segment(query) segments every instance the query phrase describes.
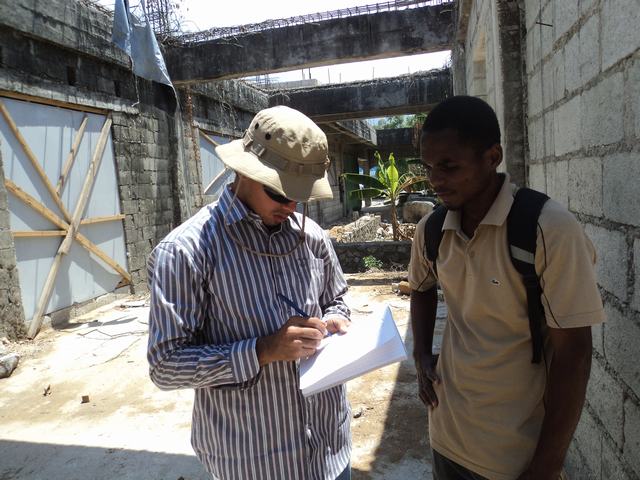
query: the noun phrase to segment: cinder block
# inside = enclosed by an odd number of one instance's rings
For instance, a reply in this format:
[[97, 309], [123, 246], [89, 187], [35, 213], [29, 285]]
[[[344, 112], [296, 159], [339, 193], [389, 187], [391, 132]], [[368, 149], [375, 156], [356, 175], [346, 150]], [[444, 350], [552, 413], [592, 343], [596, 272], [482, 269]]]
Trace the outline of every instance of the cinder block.
[[583, 147], [613, 144], [623, 139], [623, 106], [625, 99], [623, 89], [623, 73], [617, 73], [603, 80], [594, 87], [584, 92], [582, 96], [581, 112], [582, 142]]
[[569, 208], [575, 212], [601, 217], [603, 214], [603, 195], [602, 162], [600, 158], [578, 158], [569, 161]]
[[546, 164], [546, 177], [547, 193], [551, 198], [568, 207], [568, 161], [559, 161]]
[[542, 100], [543, 108], [546, 109], [552, 106], [555, 102], [554, 66], [552, 59], [547, 59], [542, 64], [541, 70], [542, 86]]
[[549, 156], [554, 155], [555, 144], [554, 143], [554, 111], [550, 111], [545, 113], [543, 119], [544, 140], [545, 150], [545, 156]]
[[624, 405], [625, 417], [625, 426], [624, 430], [625, 436], [625, 444], [623, 450], [623, 458], [630, 464], [636, 475], [640, 476], [640, 406], [635, 403], [632, 399], [627, 399]]
[[559, 156], [579, 149], [581, 145], [580, 123], [577, 121], [580, 117], [580, 97], [576, 96], [564, 104], [558, 107], [554, 112], [554, 135], [555, 155]]
[[617, 297], [622, 301], [626, 301], [627, 293], [627, 277], [628, 265], [626, 239], [623, 233], [588, 224], [585, 227], [585, 232], [594, 244], [597, 254], [596, 273], [598, 282], [604, 289]]
[[631, 476], [626, 472], [619, 457], [619, 449], [617, 449], [605, 438], [602, 443], [602, 473], [600, 478], [604, 479], [627, 480], [633, 480]]
[[553, 21], [554, 39], [556, 40], [562, 36], [566, 31], [570, 29], [572, 25], [576, 23], [579, 17], [579, 13], [578, 0], [564, 0], [560, 2], [552, 2], [553, 10]]
[[540, 4], [539, 0], [525, 0], [525, 18], [527, 29], [529, 32], [533, 27], [538, 18], [540, 11]]
[[579, 58], [581, 81], [583, 85], [585, 84], [600, 72], [601, 57], [600, 50], [599, 28], [600, 18], [599, 14], [595, 14], [583, 25], [579, 32], [580, 46], [580, 51]]
[[528, 186], [533, 189], [543, 192], [547, 191], [545, 175], [545, 165], [541, 163], [539, 164], [533, 164], [529, 166], [529, 179]]
[[556, 52], [552, 58], [551, 65], [553, 73], [554, 91], [554, 101], [557, 102], [565, 98], [566, 91], [565, 82], [565, 65], [564, 50], [562, 48]]
[[634, 281], [634, 292], [631, 305], [636, 311], [640, 311], [640, 239], [634, 239]]
[[529, 78], [527, 93], [528, 91], [528, 111], [529, 117], [534, 116], [541, 112], [543, 108], [542, 105], [542, 83], [541, 79], [540, 70], [533, 75]]
[[617, 372], [621, 379], [635, 392], [640, 392], [640, 366], [637, 359], [640, 358], [640, 328], [630, 316], [619, 311], [611, 305], [605, 305], [605, 311], [607, 316], [607, 320], [604, 326], [604, 342], [605, 356], [610, 366]]
[[640, 190], [632, 179], [639, 178], [640, 172], [640, 164], [637, 153], [622, 153], [609, 156], [603, 160], [603, 190], [606, 194], [603, 201], [605, 217], [618, 222], [636, 226], [640, 226]]
[[588, 12], [593, 6], [597, 2], [599, 2], [599, 0], [580, 0], [580, 14], [581, 16]]
[[584, 460], [583, 464], [573, 466], [579, 471], [570, 471], [570, 478], [581, 479], [595, 479], [600, 477], [595, 473], [601, 471], [602, 441], [602, 434], [597, 424], [586, 409], [583, 409], [582, 416], [574, 434], [574, 442], [578, 449], [581, 453]]
[[615, 442], [618, 448], [622, 449], [623, 441], [623, 411], [622, 407], [624, 400], [624, 396], [622, 387], [600, 364], [598, 360], [594, 359], [592, 363], [591, 374], [587, 390], [587, 401], [596, 415], [604, 426]]
[[638, 0], [603, 0], [602, 5], [602, 34], [603, 42], [602, 61], [604, 70], [613, 65], [621, 59], [637, 51], [640, 45], [640, 30], [638, 27], [638, 15], [639, 9]]
[[540, 29], [541, 45], [541, 53], [543, 58], [550, 54], [552, 50], [554, 41], [553, 27], [548, 25], [553, 25], [553, 15], [552, 4], [556, 2], [549, 2], [542, 8], [541, 22], [547, 24], [547, 25], [535, 25]]
[[580, 71], [580, 63], [579, 59], [580, 51], [580, 41], [579, 34], [575, 33], [564, 46], [565, 76], [565, 87], [568, 93], [570, 93], [582, 86]]
[[632, 116], [630, 120], [632, 123], [632, 127], [628, 130], [633, 130], [636, 139], [640, 139], [640, 60], [636, 60], [629, 69], [628, 74], [628, 86], [630, 93], [628, 100], [631, 106]]
[[604, 356], [604, 329], [603, 324], [598, 324], [591, 327], [592, 339], [593, 348], [594, 352], [598, 352], [602, 356]]
[[544, 154], [543, 122], [542, 117], [529, 122], [528, 129], [529, 158], [533, 160], [538, 160], [543, 158]]

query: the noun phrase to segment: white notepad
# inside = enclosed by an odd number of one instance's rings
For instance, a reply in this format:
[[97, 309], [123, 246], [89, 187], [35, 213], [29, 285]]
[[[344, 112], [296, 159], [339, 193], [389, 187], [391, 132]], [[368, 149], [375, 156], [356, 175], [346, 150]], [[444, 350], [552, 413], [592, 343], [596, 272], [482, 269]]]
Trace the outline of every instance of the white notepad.
[[405, 348], [388, 306], [385, 306], [367, 318], [352, 322], [346, 334], [341, 335], [335, 334], [325, 339], [322, 347], [313, 356], [300, 361], [300, 388], [304, 396], [309, 396], [340, 384], [376, 369], [407, 358]]

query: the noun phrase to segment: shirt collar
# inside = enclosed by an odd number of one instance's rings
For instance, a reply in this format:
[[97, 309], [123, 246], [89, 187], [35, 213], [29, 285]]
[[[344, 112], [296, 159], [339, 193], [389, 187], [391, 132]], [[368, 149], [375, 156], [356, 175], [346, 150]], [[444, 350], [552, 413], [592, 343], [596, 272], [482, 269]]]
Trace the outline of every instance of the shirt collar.
[[[513, 203], [513, 194], [515, 189], [514, 185], [510, 183], [510, 177], [508, 173], [500, 173], [504, 178], [502, 185], [492, 205], [485, 215], [480, 224], [500, 226], [504, 223], [507, 217]], [[457, 231], [461, 230], [461, 221], [460, 211], [455, 211], [449, 210], [446, 215], [442, 230], [453, 230]]]
[[246, 205], [236, 197], [234, 201], [234, 193], [231, 189], [231, 185], [227, 185], [223, 190], [218, 200], [218, 207], [221, 211], [227, 225], [231, 225], [240, 221], [249, 216], [250, 211]]
[[[224, 189], [218, 200], [218, 206], [228, 226], [239, 222], [245, 219], [255, 225], [264, 227], [262, 220], [259, 215], [254, 212], [245, 205], [246, 204], [236, 197], [234, 201], [235, 194], [231, 189], [231, 185], [227, 185]], [[290, 216], [286, 221], [282, 223], [282, 230], [288, 229], [292, 229], [291, 221], [294, 219]], [[296, 219], [296, 224], [300, 224], [299, 223]]]

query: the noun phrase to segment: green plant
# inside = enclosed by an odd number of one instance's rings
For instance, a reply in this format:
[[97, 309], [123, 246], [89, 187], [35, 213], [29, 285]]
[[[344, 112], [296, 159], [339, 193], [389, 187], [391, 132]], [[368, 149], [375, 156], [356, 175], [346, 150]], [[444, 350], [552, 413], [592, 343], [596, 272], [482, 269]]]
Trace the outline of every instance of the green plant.
[[393, 153], [390, 153], [388, 159], [385, 163], [381, 158], [380, 154], [376, 150], [374, 157], [378, 164], [378, 169], [375, 177], [367, 175], [352, 173], [345, 173], [341, 176], [347, 181], [357, 185], [360, 184], [365, 187], [353, 190], [349, 194], [354, 198], [362, 200], [379, 196], [383, 196], [390, 202], [391, 214], [391, 221], [394, 240], [399, 240], [400, 234], [396, 208], [397, 200], [400, 193], [404, 191], [409, 192], [412, 186], [420, 184], [424, 189], [428, 184], [428, 180], [426, 176], [418, 175], [410, 171], [400, 174]]
[[375, 256], [370, 255], [364, 257], [363, 260], [364, 265], [367, 270], [377, 269], [381, 269], [383, 265], [382, 261], [376, 258]]

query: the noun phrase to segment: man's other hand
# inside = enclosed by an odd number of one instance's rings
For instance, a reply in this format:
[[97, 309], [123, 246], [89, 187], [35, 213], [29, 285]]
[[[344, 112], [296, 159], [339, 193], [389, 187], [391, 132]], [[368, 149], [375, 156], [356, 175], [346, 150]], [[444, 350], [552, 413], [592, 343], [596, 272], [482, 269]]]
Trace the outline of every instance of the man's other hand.
[[339, 333], [342, 334], [346, 333], [351, 323], [349, 319], [339, 316], [332, 316], [327, 319], [326, 323], [326, 327], [329, 334]]
[[441, 381], [435, 370], [438, 359], [438, 355], [423, 354], [416, 356], [415, 361], [416, 366], [419, 391], [419, 396], [422, 402], [427, 406], [433, 408], [437, 407], [438, 403], [438, 399], [433, 386], [435, 384], [439, 384]]

